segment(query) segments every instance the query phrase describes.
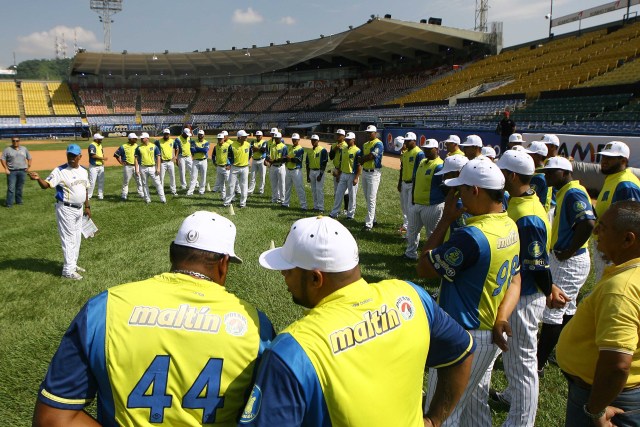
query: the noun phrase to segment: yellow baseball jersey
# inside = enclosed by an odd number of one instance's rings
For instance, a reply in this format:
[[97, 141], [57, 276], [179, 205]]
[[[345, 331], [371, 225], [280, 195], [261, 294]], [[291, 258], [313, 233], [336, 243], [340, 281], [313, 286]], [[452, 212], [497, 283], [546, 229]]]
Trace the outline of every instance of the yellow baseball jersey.
[[191, 146], [191, 140], [188, 136], [187, 138], [183, 137], [183, 135], [180, 135], [179, 137], [175, 139], [175, 144], [174, 144], [178, 150], [178, 156], [187, 157], [191, 157], [190, 144]]
[[161, 155], [161, 161], [172, 161], [174, 154], [174, 141], [170, 139], [166, 140], [163, 139], [154, 141], [156, 145], [160, 151]]
[[340, 152], [340, 171], [343, 173], [355, 173], [359, 165], [358, 160], [361, 156], [361, 151], [356, 145], [350, 146], [352, 147], [347, 146], [343, 147]]
[[194, 426], [204, 425], [235, 426], [251, 383], [255, 362], [273, 335], [273, 329], [266, 316], [215, 283], [181, 274], [167, 273], [139, 282], [113, 287], [90, 300], [73, 321], [52, 361], [39, 393], [39, 400], [50, 406], [62, 409], [82, 410], [98, 394], [98, 419], [104, 426], [143, 426], [147, 425]]
[[413, 188], [413, 203], [430, 206], [439, 204], [444, 202], [445, 196], [441, 189], [442, 181], [442, 175], [433, 176], [443, 168], [444, 162], [437, 156], [435, 160], [424, 159], [420, 162], [417, 168]]
[[104, 157], [102, 144], [99, 144], [94, 141], [88, 146], [89, 160], [89, 165], [100, 166], [104, 164], [103, 160], [92, 158], [92, 154], [93, 155], [103, 158]]
[[412, 149], [406, 151], [401, 154], [401, 165], [402, 171], [401, 178], [403, 182], [407, 182], [412, 181], [416, 170], [418, 165], [424, 158], [424, 152], [417, 146]]
[[[552, 232], [550, 245], [552, 250], [562, 251], [568, 249], [573, 238], [575, 227], [578, 223], [587, 220], [595, 220], [595, 217], [589, 196], [585, 188], [580, 184], [578, 180], [573, 180], [561, 188], [556, 195], [556, 206], [552, 226]], [[576, 255], [584, 253], [588, 244], [587, 240], [576, 253]]]
[[468, 333], [440, 309], [424, 289], [413, 284], [397, 280], [388, 280], [370, 285], [361, 279], [325, 297], [300, 320], [285, 329], [266, 352], [261, 362], [254, 387], [240, 422], [241, 425], [264, 426], [347, 426], [354, 427], [423, 426], [421, 394], [424, 367], [449, 367], [462, 361], [475, 349]]
[[340, 154], [342, 149], [347, 146], [347, 145], [346, 141], [342, 141], [341, 143], [336, 143], [332, 148], [331, 153], [332, 153], [334, 157], [332, 159], [334, 167], [334, 168], [339, 169], [340, 167]]
[[135, 152], [138, 147], [137, 143], [132, 144], [126, 143], [119, 147], [114, 154], [114, 157], [118, 158], [124, 163], [128, 165], [135, 165]]
[[191, 141], [190, 149], [194, 160], [202, 160], [208, 158], [209, 145], [209, 141], [205, 139], [201, 141], [199, 139]]
[[450, 153], [447, 153], [447, 157], [455, 155], [460, 155], [464, 156], [464, 152], [460, 149], [459, 148], [455, 151]]
[[513, 277], [520, 272], [519, 252], [520, 248], [518, 230], [514, 221], [504, 213], [489, 214], [466, 217], [466, 226], [456, 229], [447, 242], [429, 252], [429, 260], [442, 278], [438, 302], [444, 310], [466, 329], [492, 330], [500, 304]]
[[304, 155], [304, 151], [305, 151], [303, 147], [299, 145], [295, 147], [291, 145], [292, 146], [287, 146], [287, 157], [292, 160], [297, 158], [297, 161], [286, 161], [286, 168], [290, 170], [297, 169], [301, 169]]
[[557, 345], [557, 361], [561, 369], [570, 374], [580, 378], [589, 384], [593, 384], [595, 372], [600, 350], [609, 350], [631, 355], [632, 361], [625, 388], [640, 386], [640, 351], [638, 331], [640, 331], [640, 258], [636, 258], [619, 265], [607, 266], [599, 283], [593, 288], [593, 292], [581, 301], [573, 318], [563, 329]]
[[312, 148], [311, 151], [307, 154], [306, 161], [307, 169], [314, 170], [320, 170], [324, 171], [328, 160], [327, 150], [319, 145], [315, 148]]
[[[252, 143], [252, 157], [254, 160], [258, 160], [266, 158], [267, 152], [267, 141], [263, 140], [257, 141], [257, 140]], [[264, 153], [263, 151], [264, 148]]]
[[145, 145], [143, 144], [138, 147], [135, 152], [135, 155], [140, 165], [147, 167], [156, 165], [156, 157], [160, 157], [160, 151], [157, 146], [150, 144]]
[[624, 200], [640, 201], [640, 181], [628, 168], [620, 172], [606, 176], [604, 184], [598, 196], [595, 211], [598, 218], [602, 216], [612, 203]]
[[240, 167], [248, 166], [249, 159], [251, 148], [251, 144], [245, 140], [243, 144], [238, 141], [236, 141], [230, 144], [228, 153], [229, 155], [229, 159], [232, 165]]
[[363, 163], [363, 169], [367, 169], [382, 168], [382, 158], [384, 151], [384, 147], [381, 141], [377, 138], [365, 142], [362, 149], [363, 153], [363, 157], [369, 154], [373, 154], [374, 158]]

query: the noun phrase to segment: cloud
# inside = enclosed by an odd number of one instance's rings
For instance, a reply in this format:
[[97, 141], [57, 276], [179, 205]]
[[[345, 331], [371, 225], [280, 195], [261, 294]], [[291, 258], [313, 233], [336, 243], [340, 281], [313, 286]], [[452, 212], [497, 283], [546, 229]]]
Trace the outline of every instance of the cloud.
[[297, 22], [296, 21], [293, 17], [289, 16], [284, 16], [286, 17], [282, 17], [279, 22], [282, 24], [287, 25], [293, 25]]
[[239, 24], [256, 24], [262, 22], [264, 19], [262, 15], [255, 11], [249, 6], [246, 11], [240, 9], [236, 9], [233, 14], [232, 21]]
[[70, 57], [74, 55], [74, 39], [77, 39], [77, 46], [88, 50], [99, 51], [103, 49], [103, 43], [97, 40], [96, 36], [92, 31], [79, 27], [57, 26], [47, 31], [37, 32], [24, 36], [17, 36], [18, 45], [15, 52], [28, 56], [36, 58], [55, 57], [55, 38], [58, 37], [58, 40], [61, 44], [63, 36], [66, 46], [67, 56]]

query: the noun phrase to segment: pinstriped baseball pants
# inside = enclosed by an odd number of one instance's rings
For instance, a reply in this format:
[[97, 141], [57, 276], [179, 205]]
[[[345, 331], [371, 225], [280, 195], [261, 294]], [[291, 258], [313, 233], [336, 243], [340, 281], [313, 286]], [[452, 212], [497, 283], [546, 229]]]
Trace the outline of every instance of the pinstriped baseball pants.
[[590, 269], [590, 256], [588, 250], [583, 254], [574, 256], [564, 261], [559, 261], [552, 252], [549, 257], [551, 272], [554, 283], [564, 291], [572, 299], [564, 308], [558, 309], [552, 309], [545, 307], [543, 317], [543, 322], [549, 324], [562, 325], [564, 315], [574, 315], [577, 307], [576, 301], [579, 291], [584, 284], [588, 276]]
[[444, 202], [440, 204], [430, 206], [418, 204], [412, 205], [409, 203], [407, 235], [407, 248], [405, 254], [408, 258], [417, 259], [418, 255], [417, 253], [420, 237], [420, 232], [423, 227], [426, 229], [426, 240], [430, 236], [433, 231], [442, 217], [444, 206]]

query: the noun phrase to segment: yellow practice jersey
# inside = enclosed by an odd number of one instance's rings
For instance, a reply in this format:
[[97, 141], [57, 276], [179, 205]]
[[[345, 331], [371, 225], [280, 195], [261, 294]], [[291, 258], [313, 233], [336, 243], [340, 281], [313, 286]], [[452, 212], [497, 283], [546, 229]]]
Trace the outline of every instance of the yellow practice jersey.
[[248, 166], [249, 158], [251, 147], [250, 143], [245, 140], [243, 144], [238, 141], [236, 141], [230, 144], [228, 153], [229, 155], [229, 159], [232, 165], [240, 167]]
[[149, 166], [156, 166], [156, 157], [160, 157], [160, 152], [157, 146], [151, 144], [143, 145], [145, 144], [139, 146], [136, 150], [135, 155], [138, 160], [138, 163], [142, 166], [148, 167]]
[[604, 184], [598, 196], [595, 208], [596, 215], [599, 219], [612, 203], [623, 200], [640, 201], [640, 180], [628, 168], [620, 172], [606, 176]]
[[99, 159], [92, 158], [92, 155], [102, 158], [104, 157], [102, 144], [96, 143], [95, 141], [90, 144], [88, 148], [89, 158], [89, 164], [93, 166], [101, 166], [104, 164], [103, 160]]
[[347, 146], [347, 142], [343, 141], [342, 142], [334, 144], [334, 145], [331, 150], [333, 155], [334, 156], [332, 160], [333, 162], [334, 168], [339, 169], [340, 167], [340, 154], [342, 149]]
[[356, 173], [357, 169], [359, 165], [358, 161], [361, 156], [361, 150], [355, 145], [350, 147], [346, 146], [341, 149], [340, 154], [340, 169], [342, 173]]
[[170, 139], [164, 140], [166, 139], [163, 139], [155, 141], [155, 145], [159, 148], [161, 155], [161, 160], [166, 162], [172, 160], [174, 155], [174, 141]]
[[445, 196], [441, 189], [442, 181], [442, 175], [434, 175], [443, 168], [444, 162], [437, 156], [434, 160], [424, 159], [420, 162], [417, 168], [413, 189], [413, 203], [430, 206], [439, 204], [444, 202]]
[[418, 165], [424, 158], [424, 152], [417, 146], [412, 149], [408, 150], [401, 154], [401, 165], [402, 171], [401, 178], [403, 182], [411, 182], [413, 178]]
[[117, 149], [114, 155], [115, 157], [120, 159], [124, 164], [131, 165], [135, 165], [135, 154], [138, 147], [137, 143], [132, 144], [126, 143], [128, 144], [124, 144]]

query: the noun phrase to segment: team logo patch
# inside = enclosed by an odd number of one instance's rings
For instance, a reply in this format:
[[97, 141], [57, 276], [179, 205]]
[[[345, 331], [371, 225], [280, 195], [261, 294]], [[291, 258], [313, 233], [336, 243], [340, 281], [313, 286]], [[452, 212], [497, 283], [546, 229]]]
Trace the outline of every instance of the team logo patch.
[[448, 250], [445, 253], [443, 259], [450, 265], [455, 267], [460, 266], [464, 258], [461, 250], [455, 247], [453, 247]]
[[543, 247], [540, 241], [533, 241], [528, 247], [528, 251], [531, 256], [535, 258], [536, 258], [540, 257], [543, 253]]
[[252, 390], [251, 394], [244, 409], [242, 416], [240, 420], [240, 424], [247, 424], [251, 422], [256, 418], [259, 413], [261, 405], [262, 395], [261, 390], [258, 385], [255, 385]]
[[226, 332], [230, 335], [237, 336], [243, 336], [246, 334], [248, 327], [247, 328], [248, 322], [246, 317], [238, 313], [231, 312], [224, 315], [224, 320], [225, 328]]
[[411, 320], [415, 313], [415, 309], [412, 300], [406, 296], [402, 296], [397, 299], [396, 303], [396, 307], [397, 307], [402, 317], [406, 320]]
[[197, 241], [199, 237], [199, 234], [197, 230], [191, 230], [187, 233], [186, 237], [186, 241], [189, 243], [193, 243]]
[[574, 211], [579, 212], [585, 211], [587, 207], [586, 203], [585, 203], [581, 201], [576, 201], [573, 206], [574, 210]]

